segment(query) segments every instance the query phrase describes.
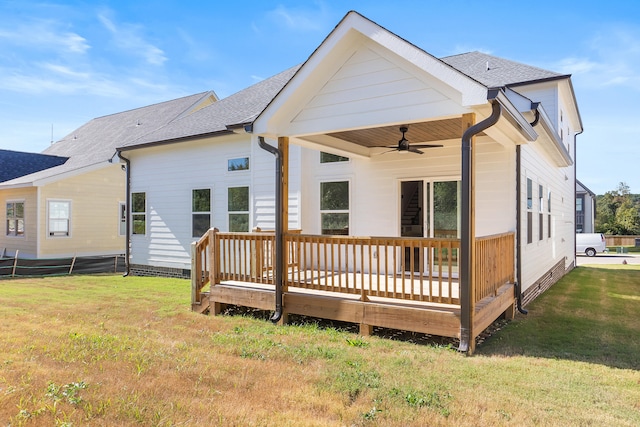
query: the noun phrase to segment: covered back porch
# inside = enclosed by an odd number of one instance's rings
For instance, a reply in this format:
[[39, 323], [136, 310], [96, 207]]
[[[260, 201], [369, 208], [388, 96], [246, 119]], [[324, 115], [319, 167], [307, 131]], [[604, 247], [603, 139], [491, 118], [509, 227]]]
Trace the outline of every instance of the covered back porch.
[[[333, 236], [307, 235], [288, 231], [284, 236], [284, 257], [286, 268], [283, 277], [283, 312], [279, 321], [285, 324], [290, 313], [359, 324], [361, 334], [370, 334], [374, 326], [451, 337], [460, 337], [461, 324], [460, 285], [458, 270], [459, 239]], [[212, 228], [192, 248], [192, 307], [194, 311], [220, 314], [226, 305], [236, 305], [272, 311], [276, 305], [276, 253], [274, 232], [224, 233]], [[471, 341], [501, 315], [514, 316], [514, 233], [477, 238], [474, 246], [478, 261], [474, 264], [471, 292]]]

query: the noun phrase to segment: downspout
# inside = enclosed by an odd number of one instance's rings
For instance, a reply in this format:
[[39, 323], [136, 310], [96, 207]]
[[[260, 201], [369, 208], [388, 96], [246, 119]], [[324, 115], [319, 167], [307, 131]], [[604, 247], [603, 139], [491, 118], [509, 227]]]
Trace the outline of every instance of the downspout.
[[501, 115], [502, 107], [494, 97], [498, 96], [490, 94], [489, 99], [492, 104], [492, 113], [488, 118], [468, 128], [462, 136], [462, 158], [461, 223], [460, 266], [460, 295], [461, 315], [460, 344], [458, 350], [465, 353], [469, 351], [471, 338], [471, 308], [470, 275], [472, 267], [471, 262], [471, 243], [472, 239], [471, 232], [471, 178], [473, 173], [472, 169], [471, 142], [472, 137], [476, 135], [497, 123]]
[[131, 165], [130, 160], [126, 158], [122, 155], [121, 151], [117, 151], [117, 154], [120, 159], [124, 160], [126, 169], [126, 202], [125, 200], [126, 213], [125, 226], [126, 224], [125, 241], [125, 272], [122, 277], [127, 277], [130, 273], [130, 210], [131, 188], [131, 171], [130, 173]]
[[[573, 190], [574, 197], [573, 206], [576, 207], [576, 200], [577, 196], [575, 187], [577, 176], [577, 136], [584, 132], [582, 130], [574, 134], [573, 141], [573, 151], [574, 151], [573, 155], [574, 163], [573, 161], [574, 169], [574, 186], [573, 184], [574, 192]], [[594, 202], [592, 207], [593, 213], [593, 232], [595, 232], [595, 226], [596, 204], [596, 200], [594, 196], [593, 200]], [[577, 242], [574, 236], [574, 266], [578, 265], [577, 264], [576, 259]], [[577, 212], [575, 212], [574, 217], [574, 232], [576, 227], [577, 221]], [[574, 234], [575, 237], [575, 231]]]
[[275, 222], [276, 262], [274, 274], [275, 288], [275, 311], [270, 320], [275, 323], [279, 321], [283, 314], [283, 255], [283, 223], [282, 214], [283, 210], [282, 201], [282, 152], [277, 148], [267, 144], [262, 136], [258, 136], [259, 147], [274, 155], [276, 159], [276, 169], [275, 173], [276, 177], [275, 202]]
[[516, 294], [516, 306], [518, 311], [523, 314], [528, 314], [528, 311], [522, 307], [522, 293], [521, 289], [522, 277], [522, 257], [521, 250], [522, 238], [521, 236], [522, 232], [521, 225], [522, 227], [521, 191], [521, 146], [517, 144], [516, 149], [516, 231], [516, 271], [517, 269], [515, 286]]
[[[516, 148], [516, 231], [516, 271], [517, 269], [515, 286], [516, 294], [516, 309], [522, 314], [528, 314], [527, 310], [523, 308], [522, 303], [522, 251], [521, 247], [522, 241], [522, 212], [521, 205], [522, 199], [521, 192], [521, 145], [517, 145]], [[532, 105], [535, 112], [534, 122], [530, 123], [531, 127], [535, 127], [540, 119], [540, 114], [538, 108], [539, 102]]]

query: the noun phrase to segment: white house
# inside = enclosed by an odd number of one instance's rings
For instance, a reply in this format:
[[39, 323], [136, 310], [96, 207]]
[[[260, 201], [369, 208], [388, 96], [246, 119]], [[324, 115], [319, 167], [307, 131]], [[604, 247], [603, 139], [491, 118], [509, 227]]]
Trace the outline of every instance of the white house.
[[596, 201], [596, 195], [580, 181], [576, 179], [576, 233], [593, 233], [595, 229]]
[[[355, 12], [349, 12], [305, 62], [118, 148], [120, 155], [130, 163], [132, 224], [130, 267], [133, 273], [187, 275], [191, 266], [190, 244], [212, 226], [224, 231], [249, 232], [253, 227], [299, 229], [306, 235], [384, 236], [391, 238], [449, 239], [456, 242], [454, 266], [447, 274], [459, 282], [461, 313], [465, 313], [465, 291], [476, 278], [469, 270], [484, 261], [475, 246], [485, 236], [511, 235], [513, 255], [507, 262], [515, 273], [510, 291], [526, 304], [575, 266], [575, 136], [583, 130], [570, 76], [476, 52], [437, 58]], [[272, 151], [282, 158], [285, 177], [276, 183]], [[424, 271], [421, 260], [407, 253], [403, 268]], [[360, 273], [373, 272], [374, 268], [351, 264], [344, 269]], [[276, 187], [285, 191], [286, 196], [276, 199]], [[460, 336], [467, 340], [463, 318]], [[280, 209], [287, 215], [277, 224]], [[215, 303], [232, 301], [219, 296]]]

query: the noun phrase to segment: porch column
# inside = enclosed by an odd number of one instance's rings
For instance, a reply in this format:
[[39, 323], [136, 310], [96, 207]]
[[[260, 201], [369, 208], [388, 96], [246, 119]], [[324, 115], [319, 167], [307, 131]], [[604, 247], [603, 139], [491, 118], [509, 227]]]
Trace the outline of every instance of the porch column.
[[[467, 353], [472, 354], [475, 349], [475, 335], [473, 329], [475, 306], [475, 207], [475, 168], [476, 164], [475, 145], [475, 134], [470, 138], [469, 147], [465, 147], [464, 140], [462, 150], [462, 201], [461, 205], [463, 222], [461, 229], [460, 286], [461, 311], [461, 342], [468, 341]], [[462, 134], [476, 124], [475, 112], [462, 115]], [[465, 325], [468, 325], [468, 330], [464, 330]], [[467, 299], [467, 303], [463, 303], [463, 299]], [[466, 161], [468, 168], [464, 166]], [[468, 312], [464, 309], [468, 307]]]
[[[289, 232], [288, 217], [288, 201], [289, 193], [288, 189], [289, 169], [289, 137], [278, 137], [278, 148], [281, 154], [281, 180], [280, 184], [281, 192], [280, 191], [281, 198], [280, 203], [282, 211], [281, 219], [282, 241], [275, 243], [282, 246], [283, 255], [282, 258], [282, 291], [284, 295], [288, 290], [288, 270], [289, 250], [286, 236]], [[287, 324], [287, 314], [284, 309], [278, 324]]]

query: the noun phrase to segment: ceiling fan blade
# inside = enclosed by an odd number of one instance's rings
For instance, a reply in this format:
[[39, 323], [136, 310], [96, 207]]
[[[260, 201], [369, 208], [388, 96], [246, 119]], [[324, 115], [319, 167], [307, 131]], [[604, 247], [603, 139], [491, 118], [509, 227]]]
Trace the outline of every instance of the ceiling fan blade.
[[378, 153], [373, 154], [375, 155], [381, 155], [393, 152], [397, 152], [399, 150], [395, 149], [392, 149], [390, 150]]
[[433, 144], [411, 144], [411, 147], [418, 148], [436, 148], [443, 147], [443, 145]]
[[424, 154], [423, 151], [419, 150], [415, 148], [412, 147], [407, 150], [413, 153], [420, 154]]

